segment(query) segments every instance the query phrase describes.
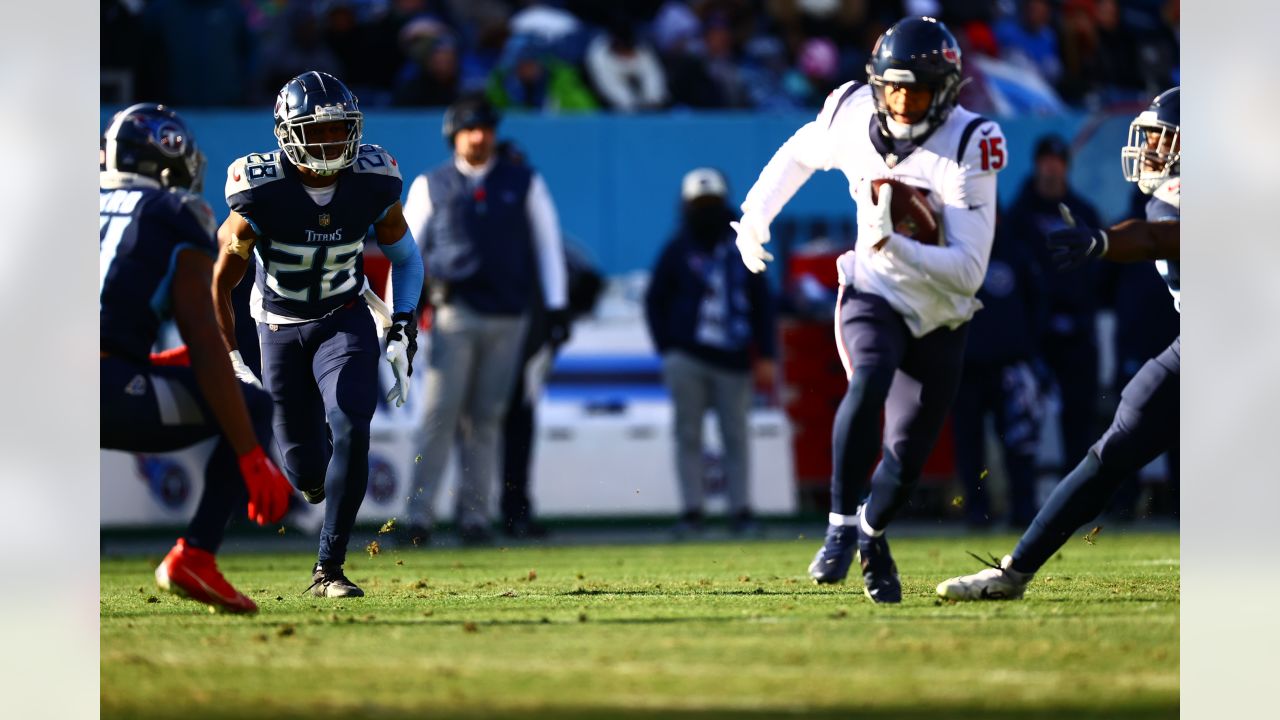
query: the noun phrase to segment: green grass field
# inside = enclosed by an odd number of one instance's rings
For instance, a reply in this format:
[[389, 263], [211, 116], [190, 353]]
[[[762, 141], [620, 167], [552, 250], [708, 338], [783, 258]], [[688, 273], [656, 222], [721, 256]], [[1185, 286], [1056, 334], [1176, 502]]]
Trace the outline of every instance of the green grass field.
[[938, 580], [980, 568], [963, 550], [1006, 552], [1015, 537], [897, 538], [892, 546], [905, 582], [902, 606], [878, 608], [862, 596], [860, 579], [836, 587], [812, 585], [803, 572], [820, 540], [464, 550], [354, 551], [346, 570], [369, 597], [337, 602], [300, 595], [309, 582], [310, 555], [227, 555], [220, 563], [228, 577], [263, 607], [257, 617], [214, 616], [197, 604], [157, 592], [151, 576], [157, 557], [103, 560], [101, 567], [101, 705], [103, 718], [478, 718], [699, 717], [992, 718], [1177, 717], [1179, 692], [1179, 547], [1175, 534], [1101, 534], [1093, 546], [1074, 538], [1042, 572], [1026, 601], [977, 604], [938, 603], [932, 591]]

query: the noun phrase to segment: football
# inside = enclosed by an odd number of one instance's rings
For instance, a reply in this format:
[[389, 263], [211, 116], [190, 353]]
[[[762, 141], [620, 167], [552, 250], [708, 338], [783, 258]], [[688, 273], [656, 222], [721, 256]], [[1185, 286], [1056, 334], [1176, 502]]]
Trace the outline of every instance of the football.
[[890, 210], [895, 232], [911, 238], [923, 244], [940, 245], [940, 237], [938, 221], [923, 193], [915, 187], [894, 179], [878, 179], [871, 182], [873, 201], [878, 201], [879, 188], [887, 183], [893, 187]]

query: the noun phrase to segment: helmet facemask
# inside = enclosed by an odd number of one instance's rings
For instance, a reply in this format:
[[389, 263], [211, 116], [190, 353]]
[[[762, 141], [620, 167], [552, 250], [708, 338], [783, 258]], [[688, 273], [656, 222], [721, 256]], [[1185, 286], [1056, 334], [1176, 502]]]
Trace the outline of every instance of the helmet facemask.
[[1122, 167], [1126, 181], [1135, 182], [1144, 194], [1151, 194], [1170, 178], [1178, 177], [1180, 173], [1180, 127], [1157, 119], [1155, 112], [1149, 110], [1142, 113], [1130, 124], [1127, 144], [1121, 151]]
[[[881, 126], [895, 139], [913, 141], [925, 136], [944, 122], [955, 105], [962, 83], [958, 74], [949, 74], [934, 82], [920, 82], [911, 70], [892, 68], [886, 69], [883, 75], [874, 74], [869, 66], [868, 73], [877, 115]], [[899, 84], [918, 84], [928, 86], [932, 91], [931, 102], [919, 121], [909, 124], [901, 123], [891, 117], [885, 96], [887, 83]]]
[[[280, 148], [294, 165], [307, 168], [322, 176], [331, 176], [354, 164], [362, 136], [363, 120], [361, 111], [347, 110], [339, 106], [323, 106], [316, 108], [312, 115], [294, 119], [282, 120], [276, 125], [275, 132]], [[307, 136], [317, 131], [316, 125], [345, 120], [347, 127], [346, 139], [334, 142], [317, 142]], [[340, 148], [342, 153], [331, 159], [327, 156], [336, 148]]]

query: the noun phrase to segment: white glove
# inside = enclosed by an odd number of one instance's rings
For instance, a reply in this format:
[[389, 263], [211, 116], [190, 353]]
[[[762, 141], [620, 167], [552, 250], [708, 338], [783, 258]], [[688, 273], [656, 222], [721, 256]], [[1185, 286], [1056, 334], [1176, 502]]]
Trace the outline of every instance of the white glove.
[[860, 227], [860, 241], [864, 238], [874, 244], [878, 244], [893, 233], [893, 225], [891, 214], [892, 186], [887, 183], [881, 185], [878, 190], [878, 202], [872, 202], [872, 190], [870, 181], [866, 181], [861, 188], [858, 212], [858, 220]]
[[239, 380], [260, 389], [262, 388], [261, 382], [243, 360], [241, 355], [238, 350], [234, 350], [229, 353], [234, 373]]
[[391, 364], [396, 383], [387, 394], [386, 401], [400, 408], [408, 398], [413, 355], [416, 351], [416, 326], [411, 315], [407, 313], [397, 313], [393, 323], [387, 332], [385, 358]]
[[730, 227], [737, 233], [736, 244], [745, 265], [752, 273], [759, 273], [765, 270], [767, 261], [771, 261], [775, 258], [763, 247], [770, 241], [770, 235], [767, 223], [757, 216], [748, 213], [743, 216], [740, 221], [730, 222]]

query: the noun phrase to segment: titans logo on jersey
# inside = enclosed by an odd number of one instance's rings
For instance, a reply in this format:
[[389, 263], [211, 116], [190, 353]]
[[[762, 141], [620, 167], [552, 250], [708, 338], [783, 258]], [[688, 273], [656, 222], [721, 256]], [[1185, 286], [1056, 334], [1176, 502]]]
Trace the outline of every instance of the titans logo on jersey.
[[331, 198], [323, 205], [317, 204], [300, 180], [299, 171], [278, 152], [246, 155], [229, 166], [225, 193], [229, 207], [244, 217], [259, 237], [254, 247], [258, 257], [254, 297], [255, 317], [262, 321], [257, 307], [259, 298], [262, 310], [275, 316], [308, 320], [322, 317], [353, 299], [362, 289], [364, 281], [361, 259], [368, 229], [401, 197], [402, 179], [395, 159], [378, 145], [361, 145], [354, 165], [340, 173]]
[[[1153, 194], [1146, 207], [1147, 220], [1153, 222], [1180, 220], [1180, 178], [1173, 178], [1161, 185]], [[1155, 263], [1158, 272], [1167, 284], [1175, 302], [1175, 307], [1180, 313], [1180, 262], [1172, 260], [1159, 260]]]
[[166, 190], [149, 178], [129, 173], [102, 173], [100, 185], [100, 340], [102, 348], [116, 355], [146, 362], [161, 324], [171, 317], [171, 287], [179, 253], [185, 249], [192, 249], [212, 255], [216, 252], [215, 221], [211, 210], [201, 197], [183, 190]]

